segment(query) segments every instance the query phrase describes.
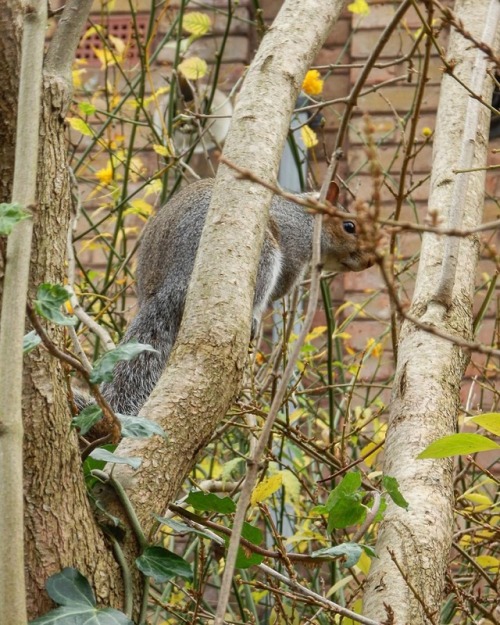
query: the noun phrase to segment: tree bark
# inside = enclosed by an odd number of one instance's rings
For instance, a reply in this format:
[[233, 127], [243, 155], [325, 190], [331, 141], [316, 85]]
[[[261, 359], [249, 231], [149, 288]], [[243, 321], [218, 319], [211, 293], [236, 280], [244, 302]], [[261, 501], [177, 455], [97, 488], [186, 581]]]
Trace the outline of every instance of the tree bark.
[[2, 4], [2, 9], [0, 13], [0, 31], [2, 35], [0, 39], [0, 72], [2, 80], [2, 98], [0, 98], [0, 202], [10, 202], [12, 194], [12, 186], [14, 171], [14, 158], [17, 106], [19, 75], [21, 28], [21, 22], [18, 0], [5, 0]]
[[[23, 408], [24, 434], [25, 553], [28, 616], [33, 618], [47, 611], [52, 605], [44, 590], [46, 579], [66, 566], [75, 566], [93, 582], [99, 602], [121, 608], [123, 592], [120, 572], [107, 543], [97, 525], [87, 497], [76, 435], [70, 428], [70, 417], [66, 395], [66, 376], [59, 362], [41, 348], [30, 353], [24, 361]], [[33, 216], [33, 241], [29, 281], [29, 300], [33, 299], [40, 282], [63, 284], [65, 276], [66, 243], [71, 209], [70, 177], [67, 162], [67, 148], [64, 118], [71, 99], [71, 61], [91, 5], [91, 0], [72, 0], [67, 3], [48, 53], [43, 82], [40, 129], [39, 166], [37, 185], [37, 206]], [[17, 19], [8, 20], [2, 31], [3, 56], [11, 62], [0, 67], [4, 86], [15, 82], [20, 32]], [[2, 120], [2, 127], [10, 132], [16, 125], [16, 106], [14, 101]], [[55, 343], [62, 345], [64, 341], [63, 329], [50, 326], [49, 332]], [[8, 2], [9, 17], [20, 14], [21, 1]], [[9, 183], [8, 157], [2, 164], [7, 194]]]
[[[399, 358], [394, 383], [388, 435], [385, 446], [384, 474], [397, 478], [402, 493], [410, 504], [407, 511], [390, 503], [379, 533], [377, 548], [378, 559], [373, 560], [365, 594], [365, 616], [381, 621], [388, 619], [388, 608], [393, 610], [396, 625], [438, 622], [441, 598], [453, 528], [453, 460], [417, 460], [416, 456], [433, 440], [456, 431], [460, 384], [470, 355], [453, 343], [424, 330], [407, 320], [403, 325], [399, 345]], [[409, 315], [450, 335], [470, 340], [472, 332], [472, 309], [475, 273], [479, 254], [479, 241], [477, 235], [460, 239], [457, 272], [452, 292], [451, 305], [447, 307], [437, 301], [436, 290], [444, 263], [445, 237], [432, 234], [424, 234], [415, 292]], [[433, 167], [429, 205], [448, 224], [453, 212], [452, 197], [464, 128], [469, 95], [454, 78], [444, 75], [442, 83], [433, 152]], [[483, 106], [479, 116], [472, 167], [481, 169], [470, 174], [463, 218], [463, 229], [472, 228], [481, 223], [487, 148], [489, 111]], [[447, 58], [456, 62], [454, 72], [461, 81], [470, 86], [476, 59], [476, 49], [458, 33], [452, 32]], [[463, 20], [465, 29], [481, 41], [489, 1], [458, 0], [454, 12]], [[488, 77], [482, 95], [485, 102], [491, 102], [492, 82]], [[395, 560], [404, 572], [405, 580], [396, 565]]]
[[[92, 583], [100, 602], [120, 608], [122, 603], [121, 575], [107, 543], [97, 525], [89, 502], [83, 476], [76, 432], [72, 430], [67, 397], [67, 375], [60, 363], [45, 350], [38, 348], [25, 357], [23, 407], [25, 418], [24, 468], [26, 555], [28, 610], [31, 617], [42, 614], [53, 606], [43, 589], [47, 578], [67, 566], [78, 568]], [[32, 301], [39, 285], [44, 282], [63, 284], [65, 276], [66, 243], [72, 202], [68, 166], [64, 119], [71, 96], [71, 87], [58, 76], [45, 72], [43, 81], [42, 124], [39, 162], [44, 164], [38, 175], [38, 209], [35, 216], [29, 295]], [[64, 329], [50, 325], [48, 332], [57, 345], [64, 345]]]
[[[141, 414], [160, 423], [168, 433], [167, 440], [157, 437], [145, 440], [127, 439], [121, 443], [116, 454], [142, 457], [141, 467], [135, 471], [123, 465], [114, 466], [114, 475], [125, 487], [146, 534], [151, 531], [155, 513], [161, 513], [177, 494], [198, 453], [209, 441], [219, 420], [224, 416], [238, 390], [247, 355], [256, 271], [268, 215], [271, 193], [258, 185], [238, 179], [228, 167], [220, 166], [187, 298], [181, 330], [165, 371]], [[266, 181], [274, 181], [293, 109], [304, 75], [336, 20], [344, 4], [342, 0], [319, 4], [314, 0], [287, 0], [262, 43], [249, 71], [237, 103], [224, 151], [225, 158], [241, 167], [248, 168]], [[129, 559], [133, 558], [136, 541], [130, 540]]]
[[[11, 622], [20, 625], [26, 621], [26, 600], [24, 590], [24, 553], [23, 536], [19, 530], [23, 523], [23, 447], [22, 390], [24, 325], [33, 223], [29, 218], [16, 224], [7, 240], [0, 329], [0, 496], [4, 512], [0, 516], [0, 535], [5, 538], [0, 542], [0, 622]], [[21, 206], [27, 211], [33, 211], [36, 195], [37, 163], [41, 89], [41, 72], [45, 33], [47, 22], [47, 7], [43, 4], [37, 7], [22, 3], [21, 10], [23, 29], [18, 97], [18, 121], [16, 133], [14, 176], [12, 188], [12, 202]]]

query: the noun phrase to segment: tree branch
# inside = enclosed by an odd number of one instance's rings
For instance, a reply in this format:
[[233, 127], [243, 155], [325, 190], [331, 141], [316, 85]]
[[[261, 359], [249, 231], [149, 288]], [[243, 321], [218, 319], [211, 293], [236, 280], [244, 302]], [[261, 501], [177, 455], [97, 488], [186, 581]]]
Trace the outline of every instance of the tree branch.
[[[0, 581], [0, 623], [25, 623], [27, 619], [26, 609], [24, 565], [23, 524], [23, 439], [22, 406], [23, 341], [33, 222], [31, 218], [17, 224], [8, 240], [0, 330], [0, 497], [5, 513], [0, 515]], [[24, 27], [21, 58], [14, 179], [12, 201], [26, 207], [35, 204], [37, 174], [43, 51], [47, 17], [47, 3], [43, 1], [38, 3], [25, 2], [22, 6], [24, 13]]]

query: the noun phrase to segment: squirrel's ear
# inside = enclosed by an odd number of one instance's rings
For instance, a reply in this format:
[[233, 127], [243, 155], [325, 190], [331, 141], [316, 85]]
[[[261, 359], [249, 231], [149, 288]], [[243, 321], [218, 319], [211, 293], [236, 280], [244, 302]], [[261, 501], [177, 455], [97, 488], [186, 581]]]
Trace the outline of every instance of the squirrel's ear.
[[335, 205], [337, 201], [339, 194], [339, 188], [338, 184], [334, 181], [331, 181], [329, 187], [326, 197], [327, 200], [333, 205]]

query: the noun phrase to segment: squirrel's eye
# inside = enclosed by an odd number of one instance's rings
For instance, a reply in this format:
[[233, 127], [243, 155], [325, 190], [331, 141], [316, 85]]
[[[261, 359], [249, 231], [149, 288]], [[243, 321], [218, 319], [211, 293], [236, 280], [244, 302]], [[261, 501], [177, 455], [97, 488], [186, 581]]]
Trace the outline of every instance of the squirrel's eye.
[[355, 234], [356, 232], [356, 227], [354, 222], [350, 221], [344, 221], [343, 224], [343, 228], [346, 233], [351, 234]]

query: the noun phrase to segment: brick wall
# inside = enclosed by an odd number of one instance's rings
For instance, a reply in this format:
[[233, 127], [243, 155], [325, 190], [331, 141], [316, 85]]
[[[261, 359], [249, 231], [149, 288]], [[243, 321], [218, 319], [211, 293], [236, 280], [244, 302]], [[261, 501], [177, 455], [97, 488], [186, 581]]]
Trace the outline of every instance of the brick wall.
[[[397, 188], [404, 156], [402, 137], [408, 138], [407, 116], [414, 103], [422, 60], [422, 44], [410, 63], [390, 64], [409, 53], [414, 47], [420, 20], [414, 9], [410, 9], [403, 22], [390, 38], [367, 81], [350, 125], [344, 158], [339, 171], [352, 195], [361, 200], [371, 200], [372, 181], [364, 147], [363, 116], [367, 112], [372, 120], [379, 159], [385, 174], [381, 202], [382, 217], [392, 217], [395, 207], [394, 192]], [[380, 358], [366, 358], [359, 379], [378, 387], [390, 384], [393, 365], [390, 332], [390, 302], [377, 268], [336, 278], [331, 287], [336, 306], [347, 303], [337, 321], [353, 316], [347, 331], [351, 337], [343, 342], [346, 354], [355, 349], [354, 363], [371, 339], [382, 342], [384, 350]], [[363, 18], [345, 12], [316, 59], [325, 79], [324, 100], [338, 100], [346, 97], [399, 2], [381, 1], [370, 3], [371, 13]], [[426, 215], [432, 147], [432, 140], [422, 132], [424, 128], [434, 129], [441, 73], [439, 56], [433, 51], [427, 83], [415, 134], [417, 156], [409, 162], [407, 184], [414, 188], [401, 210], [402, 220], [422, 221]], [[259, 34], [249, 26], [255, 16], [252, 2], [241, 0], [236, 9], [224, 50], [218, 85], [227, 94], [240, 79], [258, 44]], [[211, 0], [192, 7], [210, 14], [213, 22], [211, 33], [194, 43], [192, 52], [205, 59], [212, 68], [226, 28], [225, 1]], [[311, 178], [319, 183], [326, 168], [326, 159], [334, 145], [340, 117], [346, 105], [339, 102], [324, 109], [325, 127], [319, 134], [320, 143], [311, 153]], [[396, 271], [403, 271], [398, 287], [401, 300], [410, 301], [421, 237], [413, 232], [398, 237], [395, 260]], [[492, 407], [497, 401], [482, 368], [488, 362], [485, 357], [473, 356], [468, 372], [469, 378], [476, 377], [472, 391], [468, 382], [464, 386], [464, 398], [469, 396], [472, 410], [480, 393], [490, 393]], [[137, 182], [137, 186], [162, 164], [153, 149], [149, 130], [138, 126], [135, 130], [142, 139], [140, 157], [145, 169]], [[173, 48], [165, 48], [150, 69], [149, 92], [165, 84], [172, 71]], [[485, 219], [494, 220], [499, 214], [500, 176], [493, 170], [488, 174]], [[496, 316], [496, 300], [493, 296], [478, 337], [490, 344], [498, 335], [498, 320]], [[216, 167], [217, 150], [208, 154], [194, 155], [189, 166], [201, 176], [211, 175]], [[104, 250], [88, 246], [79, 256], [83, 264], [102, 268], [106, 261]], [[480, 293], [486, 293], [486, 276], [495, 274], [496, 265], [483, 254], [477, 282]], [[162, 15], [156, 38], [168, 32], [178, 9], [173, 1]], [[96, 184], [84, 175], [79, 179], [88, 207], [99, 204], [91, 193]], [[262, 3], [264, 22], [270, 23], [282, 4], [281, 0], [267, 0]], [[84, 85], [90, 86], [103, 78], [97, 63], [85, 67]], [[112, 15], [127, 18], [129, 3], [125, 0], [116, 0]], [[93, 170], [104, 167], [108, 156], [97, 151], [93, 156]], [[135, 5], [146, 15], [150, 7], [150, 1], [138, 0]], [[490, 152], [492, 165], [500, 164], [500, 153]], [[77, 153], [85, 149], [85, 138], [78, 137]], [[495, 234], [485, 234], [484, 239], [495, 244]], [[343, 201], [349, 204], [349, 192], [343, 192]], [[128, 137], [132, 127], [125, 125], [124, 132]], [[387, 401], [389, 392], [386, 388], [381, 395]], [[139, 231], [139, 224], [131, 221], [131, 227]], [[87, 241], [96, 236], [93, 231], [86, 236]], [[115, 79], [125, 87], [123, 76]], [[497, 371], [490, 362], [490, 375]], [[476, 308], [482, 303], [477, 297]], [[324, 320], [319, 314], [318, 324]]]

